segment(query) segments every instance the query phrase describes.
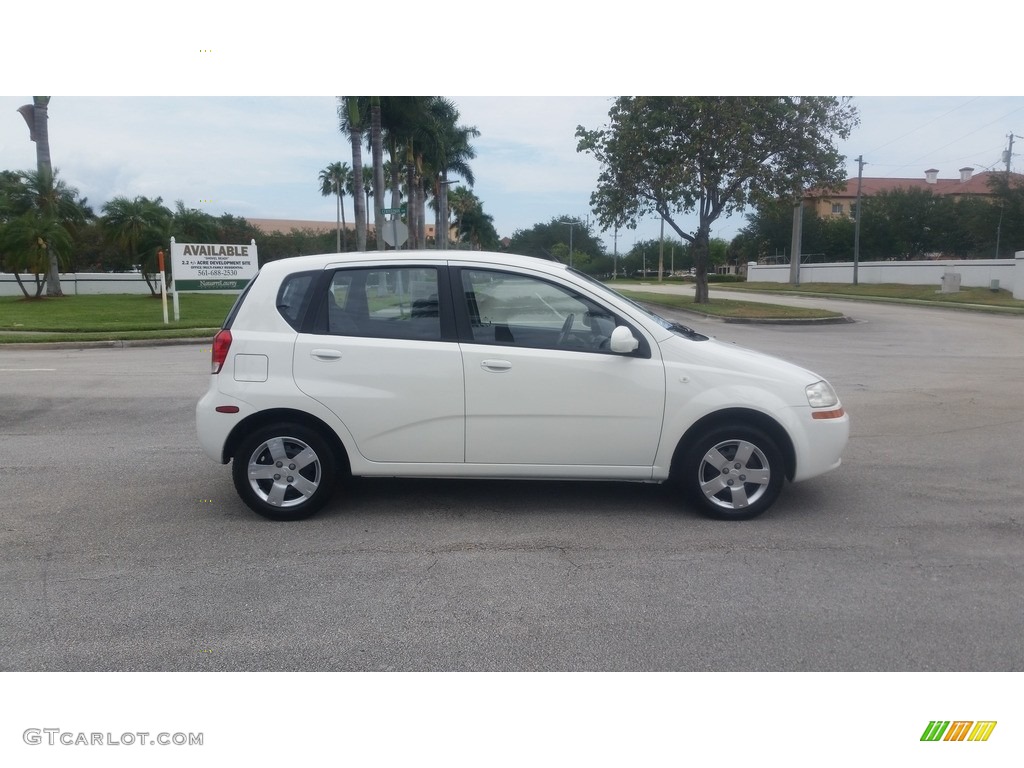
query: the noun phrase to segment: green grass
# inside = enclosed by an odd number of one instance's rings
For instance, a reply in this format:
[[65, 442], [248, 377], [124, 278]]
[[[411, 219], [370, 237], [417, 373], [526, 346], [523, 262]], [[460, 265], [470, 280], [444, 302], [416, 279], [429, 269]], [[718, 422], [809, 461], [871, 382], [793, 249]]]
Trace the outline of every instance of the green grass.
[[[173, 306], [168, 298], [169, 325], [163, 323], [161, 300], [150, 296], [130, 295], [73, 296], [29, 300], [19, 297], [0, 297], [0, 343], [131, 340], [211, 337], [221, 325], [236, 298], [235, 294], [181, 294], [180, 299], [180, 321], [173, 322]], [[621, 280], [609, 284], [636, 300], [723, 318], [759, 320], [812, 319], [841, 317], [841, 313], [823, 310], [716, 298], [715, 291], [743, 291], [825, 296], [979, 309], [1024, 315], [1024, 301], [1015, 300], [1007, 290], [994, 291], [984, 288], [965, 288], [955, 294], [940, 294], [936, 287], [892, 284], [854, 286], [847, 284], [808, 283], [798, 286], [779, 283], [731, 283], [711, 284], [711, 303], [696, 305], [692, 296], [644, 292], [642, 282]]]
[[206, 335], [206, 331], [221, 326], [236, 297], [232, 294], [180, 294], [180, 321], [173, 321], [173, 304], [168, 297], [168, 325], [163, 324], [162, 303], [159, 298], [136, 295], [109, 295], [71, 296], [28, 300], [18, 297], [0, 297], [0, 341], [42, 341], [42, 337], [35, 334], [22, 336], [9, 332], [47, 332], [76, 337], [82, 340], [98, 340], [97, 333], [104, 338], [171, 338], [189, 335], [188, 328], [204, 331], [190, 335]]
[[[722, 290], [737, 291], [745, 290], [783, 294], [823, 295], [876, 300], [896, 301], [950, 306], [963, 305], [1024, 311], [1024, 301], [1014, 299], [1011, 292], [1003, 289], [995, 291], [981, 287], [963, 288], [957, 293], [942, 294], [934, 285], [872, 284], [862, 284], [855, 286], [849, 284], [807, 283], [796, 286], [780, 283], [756, 282], [727, 283], [717, 287]], [[711, 291], [715, 290], [716, 286], [711, 286]]]
[[158, 297], [110, 294], [97, 296], [68, 296], [52, 299], [27, 299], [11, 296], [0, 297], [0, 331], [57, 331], [82, 333], [100, 331], [157, 331], [169, 328], [219, 328], [236, 297], [232, 294], [180, 294], [179, 301], [181, 320], [174, 323], [174, 308], [169, 296], [167, 302], [168, 326], [164, 326], [163, 304]]
[[648, 304], [655, 304], [717, 317], [756, 320], [815, 319], [837, 318], [842, 317], [842, 313], [818, 309], [724, 299], [712, 297], [707, 304], [696, 304], [691, 296], [616, 289], [636, 301]]

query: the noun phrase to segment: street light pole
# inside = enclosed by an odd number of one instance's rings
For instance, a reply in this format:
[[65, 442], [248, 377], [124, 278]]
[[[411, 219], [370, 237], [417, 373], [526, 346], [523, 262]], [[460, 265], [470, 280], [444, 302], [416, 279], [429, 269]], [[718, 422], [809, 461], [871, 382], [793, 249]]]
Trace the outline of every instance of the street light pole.
[[574, 220], [569, 220], [563, 219], [558, 221], [561, 223], [569, 224], [570, 233], [569, 238], [569, 265], [571, 269], [573, 265], [573, 228], [578, 222]]
[[859, 250], [860, 234], [861, 206], [862, 173], [865, 164], [862, 154], [857, 160], [859, 166], [858, 175], [858, 179], [857, 194], [855, 206], [855, 229], [854, 252], [853, 285], [858, 285]]

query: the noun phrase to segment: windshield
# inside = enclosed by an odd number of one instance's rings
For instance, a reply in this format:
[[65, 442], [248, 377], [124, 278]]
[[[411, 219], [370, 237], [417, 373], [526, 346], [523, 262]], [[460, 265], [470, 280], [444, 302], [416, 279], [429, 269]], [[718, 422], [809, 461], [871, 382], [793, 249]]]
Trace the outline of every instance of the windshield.
[[636, 301], [616, 291], [605, 284], [590, 276], [575, 269], [569, 269], [573, 274], [585, 280], [592, 286], [599, 289], [603, 292], [628, 303], [663, 328], [671, 331], [692, 340], [707, 340], [708, 337], [686, 326], [662, 317]]

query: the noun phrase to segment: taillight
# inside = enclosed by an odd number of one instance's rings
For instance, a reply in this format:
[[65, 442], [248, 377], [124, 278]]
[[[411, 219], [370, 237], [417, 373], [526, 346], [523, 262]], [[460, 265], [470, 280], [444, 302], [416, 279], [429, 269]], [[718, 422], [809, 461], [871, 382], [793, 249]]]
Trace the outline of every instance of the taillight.
[[227, 357], [232, 340], [232, 336], [230, 331], [226, 329], [222, 329], [216, 335], [213, 340], [212, 347], [212, 374], [219, 374]]

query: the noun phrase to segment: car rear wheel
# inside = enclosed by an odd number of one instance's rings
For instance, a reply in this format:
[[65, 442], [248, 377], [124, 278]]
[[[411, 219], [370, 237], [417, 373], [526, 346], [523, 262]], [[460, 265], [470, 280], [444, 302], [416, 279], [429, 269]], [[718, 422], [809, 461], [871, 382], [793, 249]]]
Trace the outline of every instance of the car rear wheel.
[[713, 429], [698, 439], [686, 453], [679, 469], [678, 479], [683, 489], [704, 514], [713, 518], [727, 520], [746, 520], [760, 515], [772, 505], [780, 494], [784, 480], [785, 468], [781, 451], [769, 436], [758, 429], [741, 425], [728, 425]]
[[281, 423], [259, 428], [241, 441], [233, 459], [232, 475], [236, 489], [243, 501], [258, 514], [273, 520], [294, 520], [307, 518], [322, 508], [332, 495], [336, 478], [336, 459], [330, 447], [317, 432], [299, 424]]

